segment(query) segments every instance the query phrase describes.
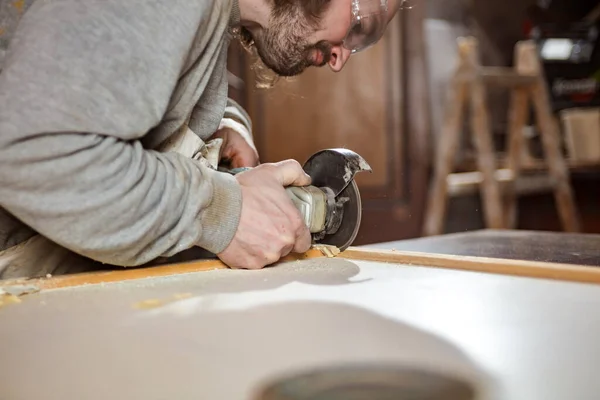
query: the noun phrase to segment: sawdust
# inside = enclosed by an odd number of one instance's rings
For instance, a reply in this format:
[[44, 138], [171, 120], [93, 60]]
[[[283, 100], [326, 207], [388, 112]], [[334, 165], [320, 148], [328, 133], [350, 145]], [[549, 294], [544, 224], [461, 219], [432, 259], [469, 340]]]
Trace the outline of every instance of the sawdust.
[[158, 308], [163, 306], [174, 302], [192, 297], [192, 293], [180, 293], [172, 296], [172, 298], [162, 299], [151, 299], [145, 300], [135, 303], [133, 307], [137, 309], [151, 309]]
[[29, 286], [23, 285], [21, 286], [14, 286], [0, 287], [0, 308], [9, 305], [22, 303], [21, 297], [35, 293], [39, 292], [41, 290], [35, 286]]
[[144, 300], [134, 304], [134, 308], [139, 309], [151, 309], [159, 307], [163, 305], [165, 303], [158, 299], [150, 299], [148, 300]]
[[8, 305], [21, 303], [22, 301], [19, 297], [12, 294], [6, 293], [0, 295], [0, 308]]
[[336, 257], [339, 253], [340, 255], [340, 250], [336, 246], [326, 245], [318, 244], [320, 245], [314, 245], [313, 248], [320, 251], [325, 256], [329, 258], [331, 258]]
[[0, 296], [6, 294], [10, 294], [18, 297], [22, 296], [36, 293], [40, 291], [39, 287], [30, 285], [31, 286], [24, 285], [19, 286], [14, 286], [0, 287]]

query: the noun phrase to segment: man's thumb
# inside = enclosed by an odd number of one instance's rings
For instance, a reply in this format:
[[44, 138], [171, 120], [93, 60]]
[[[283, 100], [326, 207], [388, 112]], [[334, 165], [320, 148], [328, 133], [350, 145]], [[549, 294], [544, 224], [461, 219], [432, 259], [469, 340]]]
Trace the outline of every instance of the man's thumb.
[[289, 186], [305, 186], [310, 185], [311, 181], [310, 176], [306, 174], [299, 163], [295, 160], [286, 160], [274, 164], [276, 168], [277, 174], [278, 179], [282, 186], [286, 187]]

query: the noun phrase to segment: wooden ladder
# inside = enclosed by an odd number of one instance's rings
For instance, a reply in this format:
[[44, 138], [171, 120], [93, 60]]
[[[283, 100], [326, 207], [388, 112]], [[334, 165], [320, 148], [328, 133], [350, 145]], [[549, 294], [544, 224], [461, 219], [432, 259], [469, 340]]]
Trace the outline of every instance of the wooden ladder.
[[[474, 37], [458, 38], [459, 63], [450, 84], [447, 95], [444, 120], [434, 164], [434, 174], [430, 189], [423, 234], [427, 236], [443, 234], [448, 196], [448, 182], [453, 178], [454, 161], [459, 142], [466, 104], [470, 105], [470, 127], [477, 158], [477, 168], [481, 178], [478, 183], [483, 205], [485, 226], [492, 229], [515, 229], [517, 218], [517, 203], [515, 186], [521, 172], [525, 138], [523, 134], [530, 108], [534, 110], [536, 124], [540, 133], [547, 169], [563, 228], [568, 232], [579, 232], [580, 224], [571, 186], [569, 169], [561, 152], [559, 127], [552, 115], [549, 96], [535, 42], [529, 41], [518, 42], [515, 48], [515, 68], [483, 67], [479, 64], [478, 43]], [[506, 168], [498, 170], [492, 139], [486, 93], [487, 84], [511, 89]], [[500, 188], [499, 180], [503, 180], [503, 189]]]

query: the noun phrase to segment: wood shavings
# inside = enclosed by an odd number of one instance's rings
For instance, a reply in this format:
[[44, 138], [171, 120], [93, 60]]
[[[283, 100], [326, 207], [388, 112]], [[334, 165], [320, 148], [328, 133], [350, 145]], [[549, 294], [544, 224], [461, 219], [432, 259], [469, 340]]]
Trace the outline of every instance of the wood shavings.
[[30, 294], [35, 293], [40, 291], [38, 287], [34, 286], [9, 286], [4, 288], [0, 287], [0, 308], [9, 305], [22, 303], [21, 297]]
[[134, 304], [134, 308], [141, 309], [150, 309], [159, 307], [163, 305], [164, 304], [161, 300], [157, 299], [148, 299], [150, 300], [146, 300], [138, 302], [139, 303]]
[[335, 246], [328, 245], [324, 245], [318, 244], [320, 245], [314, 245], [313, 248], [320, 251], [323, 255], [329, 258], [331, 258], [336, 257], [339, 253], [340, 255], [340, 249]]
[[14, 286], [0, 287], [0, 296], [6, 294], [10, 294], [16, 296], [21, 296], [36, 293], [41, 290], [36, 286], [29, 286], [23, 285], [21, 286]]

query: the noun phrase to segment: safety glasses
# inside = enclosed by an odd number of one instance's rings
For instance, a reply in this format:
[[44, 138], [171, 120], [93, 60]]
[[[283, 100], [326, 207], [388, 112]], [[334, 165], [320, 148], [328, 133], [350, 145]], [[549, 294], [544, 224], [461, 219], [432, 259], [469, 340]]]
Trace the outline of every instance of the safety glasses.
[[[352, 17], [351, 26], [343, 42], [344, 47], [354, 53], [365, 50], [378, 42], [385, 32], [387, 26], [388, 10], [388, 0], [352, 0]], [[407, 0], [398, 0], [397, 4], [400, 9], [406, 6]]]

